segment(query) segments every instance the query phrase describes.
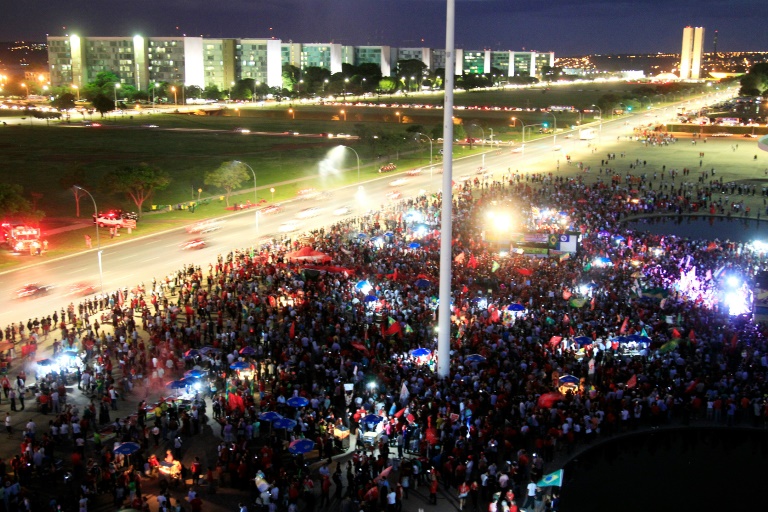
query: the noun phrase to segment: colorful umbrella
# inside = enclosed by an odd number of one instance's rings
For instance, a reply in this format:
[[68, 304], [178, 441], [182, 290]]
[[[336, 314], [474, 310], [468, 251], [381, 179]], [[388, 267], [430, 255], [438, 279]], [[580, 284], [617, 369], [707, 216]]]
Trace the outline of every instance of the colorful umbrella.
[[593, 344], [593, 339], [587, 336], [580, 336], [575, 338], [574, 337], [573, 341], [580, 346], [590, 345]]
[[136, 452], [140, 449], [140, 444], [133, 442], [125, 442], [120, 444], [113, 450], [115, 454], [129, 455]]
[[202, 347], [199, 351], [203, 354], [206, 355], [210, 353], [220, 353], [223, 351], [220, 349], [215, 347], [209, 346], [204, 346], [206, 347]]
[[230, 365], [230, 369], [238, 370], [242, 370], [250, 368], [251, 364], [247, 362], [242, 361], [238, 361], [238, 362], [233, 363]]
[[298, 454], [306, 454], [314, 449], [315, 443], [308, 439], [297, 439], [290, 443], [289, 448], [288, 447], [289, 452], [295, 455]]
[[394, 466], [389, 466], [380, 472], [380, 473], [376, 478], [375, 480], [381, 480], [386, 479], [392, 470]]
[[239, 351], [240, 355], [248, 356], [252, 356], [257, 354], [257, 350], [254, 348], [250, 346], [246, 346]]
[[574, 384], [578, 385], [580, 383], [580, 379], [579, 378], [572, 375], [565, 375], [559, 378], [559, 382], [561, 385], [566, 384]]
[[486, 361], [486, 359], [484, 356], [477, 354], [471, 354], [465, 357], [465, 362], [474, 362], [481, 363]]
[[299, 396], [295, 396], [290, 398], [285, 402], [291, 407], [298, 408], [305, 407], [309, 404], [309, 400], [304, 397]]
[[195, 369], [185, 372], [185, 380], [186, 378], [193, 379], [199, 379], [204, 377], [207, 375], [207, 371], [198, 369]]
[[421, 247], [421, 244], [417, 242], [410, 242], [408, 246], [409, 249], [417, 249]]
[[275, 421], [283, 418], [283, 416], [278, 413], [274, 411], [267, 411], [265, 412], [264, 412], [259, 415], [259, 419], [263, 421], [273, 422]]
[[411, 351], [410, 355], [414, 357], [425, 357], [430, 355], [431, 353], [432, 352], [428, 349], [424, 348], [418, 348]]
[[519, 303], [515, 303], [510, 305], [506, 308], [508, 311], [517, 312], [525, 311], [525, 306]]
[[199, 350], [195, 349], [190, 349], [184, 353], [184, 357], [187, 358], [194, 358], [200, 355], [201, 353]]
[[280, 418], [272, 422], [273, 428], [280, 429], [285, 429], [290, 430], [296, 427], [297, 423], [296, 421], [288, 418]]
[[377, 296], [373, 295], [367, 295], [364, 300], [365, 303], [376, 301], [378, 300]]
[[431, 286], [431, 282], [429, 280], [425, 279], [417, 279], [414, 283], [415, 286], [419, 288], [425, 289]]
[[369, 414], [364, 417], [361, 420], [362, 423], [373, 424], [377, 424], [384, 419], [380, 416], [376, 414]]
[[176, 380], [168, 382], [166, 385], [167, 388], [172, 389], [182, 389], [190, 385], [190, 382], [184, 379], [179, 379], [181, 380]]

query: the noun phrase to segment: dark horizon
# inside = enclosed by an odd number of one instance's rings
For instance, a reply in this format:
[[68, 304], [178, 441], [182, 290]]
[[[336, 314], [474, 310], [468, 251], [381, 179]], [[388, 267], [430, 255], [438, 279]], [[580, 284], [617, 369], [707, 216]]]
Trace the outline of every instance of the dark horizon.
[[[332, 42], [355, 46], [370, 45], [445, 48], [445, 0], [393, 0], [385, 5], [369, 0], [263, 0], [259, 3], [237, 0], [214, 4], [197, 0], [168, 0], [159, 7], [157, 1], [137, 0], [121, 5], [119, 10], [97, 9], [89, 0], [30, 0], [5, 6], [0, 32], [7, 40], [44, 42], [47, 35], [60, 36], [75, 33], [87, 37], [130, 36], [137, 34], [158, 37], [180, 35], [235, 38], [275, 38], [303, 43]], [[557, 55], [568, 56], [597, 54], [676, 53], [680, 51], [684, 25], [703, 26], [705, 30], [705, 53], [713, 50], [715, 30], [718, 34], [717, 50], [721, 52], [738, 51], [753, 52], [768, 48], [768, 32], [763, 30], [761, 16], [755, 15], [760, 6], [755, 0], [736, 0], [729, 2], [706, 0], [669, 2], [665, 0], [639, 0], [631, 4], [597, 0], [553, 0], [547, 3], [504, 0], [456, 0], [456, 48], [552, 52]]]

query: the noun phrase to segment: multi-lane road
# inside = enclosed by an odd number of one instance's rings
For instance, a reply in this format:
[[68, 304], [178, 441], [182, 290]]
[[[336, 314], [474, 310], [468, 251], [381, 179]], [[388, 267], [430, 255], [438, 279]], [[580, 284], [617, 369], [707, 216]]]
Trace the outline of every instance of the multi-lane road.
[[[362, 183], [360, 192], [357, 184], [333, 191], [321, 200], [310, 199], [287, 202], [281, 212], [257, 217], [254, 211], [245, 211], [226, 216], [221, 229], [203, 236], [208, 243], [203, 249], [183, 250], [179, 246], [194, 237], [183, 228], [138, 238], [105, 248], [102, 254], [103, 288], [106, 293], [123, 287], [132, 288], [140, 282], [150, 283], [153, 277], [160, 278], [186, 264], [205, 265], [216, 260], [217, 255], [238, 248], [246, 248], [265, 238], [279, 236], [282, 223], [290, 221], [299, 221], [301, 231], [340, 220], [347, 216], [334, 216], [334, 210], [342, 206], [349, 206], [353, 214], [378, 208], [389, 201], [387, 194], [395, 190], [400, 191], [403, 198], [412, 197], [424, 191], [435, 192], [442, 187], [443, 174], [434, 173], [431, 177], [428, 166], [417, 176], [409, 176], [404, 173], [388, 173]], [[66, 294], [71, 284], [85, 282], [99, 286], [98, 252], [94, 249], [49, 261], [43, 260], [37, 265], [0, 274], [0, 327], [48, 315], [72, 302], [76, 303], [81, 299]], [[578, 131], [560, 131], [556, 141], [549, 137], [526, 143], [524, 153], [509, 146], [491, 149], [486, 153], [454, 160], [453, 175], [455, 181], [477, 173], [480, 166], [498, 177], [508, 169], [524, 171], [533, 164], [548, 165], [554, 170], [558, 160], [564, 165], [566, 153], [575, 155], [589, 151], [589, 141], [580, 141]], [[603, 126], [591, 125], [598, 129], [599, 138], [590, 142], [600, 144], [601, 151], [616, 143], [617, 137], [630, 134], [633, 126], [657, 119], [664, 111], [658, 110], [601, 122]], [[37, 283], [55, 286], [50, 293], [37, 299], [19, 300], [14, 298], [15, 290], [28, 283]], [[319, 208], [317, 216], [298, 220], [299, 211], [312, 207]], [[390, 184], [397, 179], [405, 179], [404, 183]]]

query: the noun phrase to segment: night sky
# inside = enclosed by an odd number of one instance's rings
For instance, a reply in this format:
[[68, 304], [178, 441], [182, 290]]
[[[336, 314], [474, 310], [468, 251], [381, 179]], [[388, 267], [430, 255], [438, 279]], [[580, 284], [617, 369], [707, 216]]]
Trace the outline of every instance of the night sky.
[[[55, 0], [12, 0], [4, 3], [0, 23], [0, 40], [45, 41], [46, 35], [127, 36], [138, 34], [153, 36], [181, 35], [219, 37], [272, 37], [299, 42], [334, 42], [350, 45], [424, 46], [438, 48], [445, 47], [445, 0]], [[712, 51], [714, 31], [719, 30], [718, 51], [751, 51], [768, 50], [768, 32], [764, 28], [763, 0], [457, 0], [456, 47], [469, 49], [553, 51], [562, 56], [596, 53], [625, 53], [680, 52], [683, 26], [705, 26], [705, 51]]]

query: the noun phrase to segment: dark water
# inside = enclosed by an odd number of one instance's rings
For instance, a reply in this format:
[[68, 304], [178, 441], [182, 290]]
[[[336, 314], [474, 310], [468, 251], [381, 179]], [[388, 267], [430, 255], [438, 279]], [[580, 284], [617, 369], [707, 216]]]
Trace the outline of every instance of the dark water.
[[660, 217], [646, 218], [624, 223], [625, 227], [642, 232], [649, 232], [655, 234], [666, 234], [695, 239], [712, 240], [716, 238], [722, 241], [727, 239], [738, 242], [749, 242], [755, 240], [768, 241], [768, 221], [746, 220], [740, 218], [702, 217], [678, 216], [670, 216], [668, 217]]
[[561, 493], [561, 512], [603, 511], [638, 512], [768, 510], [768, 490], [765, 483], [766, 467], [768, 460], [768, 430], [709, 428], [661, 430], [619, 438], [601, 444], [581, 455], [565, 466], [564, 483]]

